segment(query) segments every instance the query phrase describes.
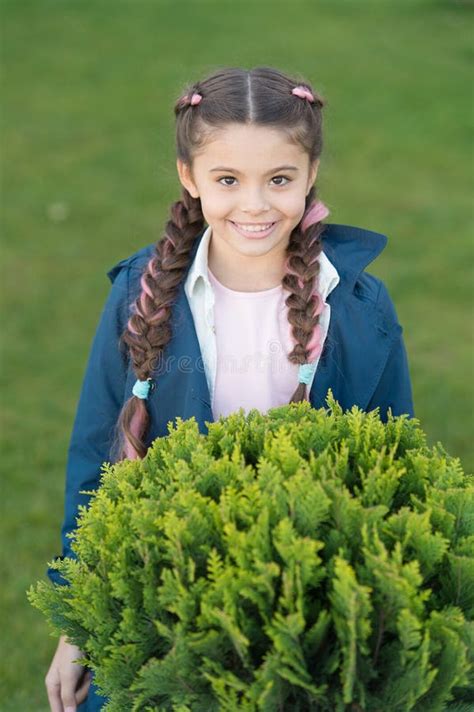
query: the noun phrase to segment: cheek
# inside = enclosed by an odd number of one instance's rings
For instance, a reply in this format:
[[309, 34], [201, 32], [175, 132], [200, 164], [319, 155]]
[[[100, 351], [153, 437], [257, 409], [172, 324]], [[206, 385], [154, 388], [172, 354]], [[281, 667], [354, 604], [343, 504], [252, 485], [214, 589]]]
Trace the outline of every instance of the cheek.
[[298, 217], [304, 212], [305, 204], [305, 195], [299, 192], [297, 192], [280, 196], [280, 200], [278, 202], [278, 206], [282, 212], [290, 217]]
[[226, 215], [229, 210], [233, 209], [235, 202], [231, 195], [222, 193], [218, 190], [209, 190], [201, 194], [201, 203], [204, 214], [208, 213], [217, 217]]

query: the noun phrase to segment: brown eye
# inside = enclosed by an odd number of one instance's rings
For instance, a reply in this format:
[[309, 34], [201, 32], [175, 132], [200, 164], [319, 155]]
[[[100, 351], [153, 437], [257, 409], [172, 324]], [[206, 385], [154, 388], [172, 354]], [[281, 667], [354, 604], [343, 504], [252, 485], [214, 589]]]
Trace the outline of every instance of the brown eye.
[[[291, 180], [291, 179], [285, 176], [275, 176], [272, 180], [278, 179], [282, 179], [288, 182], [292, 181]], [[278, 183], [275, 185], [282, 186], [288, 184], [286, 183]]]

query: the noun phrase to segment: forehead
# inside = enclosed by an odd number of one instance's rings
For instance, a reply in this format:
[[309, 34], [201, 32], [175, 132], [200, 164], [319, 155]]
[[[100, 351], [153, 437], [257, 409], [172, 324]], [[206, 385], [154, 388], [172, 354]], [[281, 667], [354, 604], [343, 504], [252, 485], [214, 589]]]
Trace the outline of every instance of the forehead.
[[285, 132], [279, 129], [262, 126], [238, 124], [231, 124], [214, 131], [201, 150], [195, 157], [195, 166], [210, 169], [220, 165], [242, 170], [246, 167], [259, 166], [262, 170], [267, 166], [273, 166], [280, 163], [291, 163], [301, 167], [306, 166], [308, 158], [301, 146], [291, 141]]

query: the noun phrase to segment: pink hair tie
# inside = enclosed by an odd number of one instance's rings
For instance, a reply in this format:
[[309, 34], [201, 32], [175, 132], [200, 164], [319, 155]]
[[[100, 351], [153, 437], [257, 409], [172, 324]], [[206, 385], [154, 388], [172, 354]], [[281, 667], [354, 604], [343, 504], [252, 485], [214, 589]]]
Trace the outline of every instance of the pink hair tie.
[[200, 95], [200, 94], [196, 92], [192, 94], [191, 98], [189, 98], [189, 95], [184, 95], [181, 100], [181, 104], [184, 105], [196, 105], [200, 103], [202, 99], [202, 95]]
[[329, 210], [325, 204], [319, 200], [311, 203], [310, 207], [304, 216], [301, 225], [304, 232], [307, 228], [311, 225], [321, 221], [329, 215]]
[[298, 86], [292, 89], [292, 94], [301, 98], [306, 99], [310, 102], [314, 104], [314, 97], [310, 90], [309, 90], [305, 87], [301, 85], [298, 85]]

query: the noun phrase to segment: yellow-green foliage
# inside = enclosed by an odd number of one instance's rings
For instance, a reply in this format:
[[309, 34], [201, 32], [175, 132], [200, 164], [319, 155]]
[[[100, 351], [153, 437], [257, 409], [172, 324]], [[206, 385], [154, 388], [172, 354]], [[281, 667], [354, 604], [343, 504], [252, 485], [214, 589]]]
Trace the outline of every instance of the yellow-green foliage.
[[69, 586], [40, 582], [28, 593], [33, 604], [43, 611], [54, 628], [83, 649], [101, 690], [109, 697], [108, 711], [207, 710], [285, 710], [427, 712], [468, 709], [473, 700], [474, 524], [474, 480], [463, 473], [459, 460], [449, 456], [439, 443], [430, 450], [417, 420], [401, 416], [382, 424], [376, 411], [367, 414], [355, 408], [345, 414], [329, 393], [327, 409], [315, 410], [306, 402], [245, 415], [243, 410], [210, 425], [207, 437], [200, 434], [195, 419], [168, 424], [169, 435], [155, 441], [144, 460], [104, 465], [101, 486], [82, 512], [73, 545], [77, 559], [55, 563]]

